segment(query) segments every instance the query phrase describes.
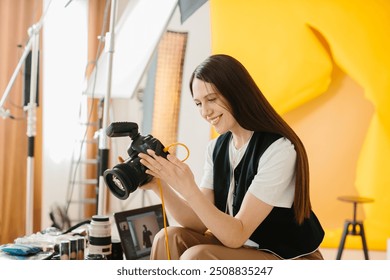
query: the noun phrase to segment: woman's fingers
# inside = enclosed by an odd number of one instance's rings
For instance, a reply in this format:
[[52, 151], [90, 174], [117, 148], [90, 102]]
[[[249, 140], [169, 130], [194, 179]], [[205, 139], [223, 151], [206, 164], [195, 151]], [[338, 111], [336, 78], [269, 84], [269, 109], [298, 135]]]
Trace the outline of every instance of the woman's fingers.
[[154, 160], [153, 158], [145, 154], [141, 153], [138, 155], [140, 158], [140, 160], [141, 164], [142, 164], [149, 169], [153, 169], [153, 165], [152, 165]]
[[188, 165], [179, 160], [176, 156], [169, 154], [168, 155], [166, 160], [164, 157], [159, 156], [152, 150], [147, 149], [147, 154], [142, 153], [138, 154], [141, 159], [141, 163], [147, 168], [146, 173], [155, 177], [161, 179], [165, 182], [176, 191], [180, 193], [184, 197], [188, 197], [192, 192], [192, 187], [197, 185], [194, 182], [194, 178], [193, 174]]
[[141, 158], [140, 163], [147, 167], [146, 173], [158, 177], [157, 175], [160, 174], [161, 171], [164, 165], [163, 164], [165, 159], [157, 156], [153, 150], [147, 150], [148, 154], [139, 153], [139, 157]]
[[182, 161], [180, 160], [176, 157], [170, 154], [168, 154], [167, 159], [173, 164], [179, 167], [182, 167], [183, 165]]
[[179, 180], [188, 173], [187, 165], [185, 164], [176, 157], [174, 155], [168, 154], [167, 159], [163, 157], [157, 155], [154, 150], [148, 149], [146, 154], [140, 153], [139, 156], [141, 159], [140, 163], [147, 167], [146, 173], [158, 178], [162, 178], [165, 180], [171, 181], [174, 179], [175, 181]]

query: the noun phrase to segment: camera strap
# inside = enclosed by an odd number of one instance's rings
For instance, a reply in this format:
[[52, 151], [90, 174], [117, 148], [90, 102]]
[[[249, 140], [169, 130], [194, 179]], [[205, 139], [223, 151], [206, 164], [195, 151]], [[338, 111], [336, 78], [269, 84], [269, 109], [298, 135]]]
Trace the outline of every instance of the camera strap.
[[182, 160], [181, 161], [183, 162], [187, 160], [190, 154], [190, 152], [188, 148], [185, 144], [181, 143], [180, 143], [176, 142], [178, 143], [173, 143], [167, 146], [163, 149], [164, 152], [168, 152], [171, 147], [176, 146], [182, 146], [186, 149], [187, 153], [186, 157]]
[[[162, 205], [163, 217], [164, 226], [165, 240], [166, 249], [168, 260], [171, 260], [170, 252], [168, 235], [167, 228], [166, 215], [165, 210], [165, 206], [163, 192], [161, 183], [160, 179], [157, 178], [157, 183], [159, 187], [161, 200]], [[188, 159], [190, 153], [188, 148], [185, 144], [179, 143], [174, 143], [167, 146], [163, 149], [164, 152], [168, 152], [171, 147], [176, 146], [182, 146], [186, 149], [187, 153], [187, 156], [182, 160], [181, 161], [183, 162]]]
[[164, 226], [165, 240], [166, 249], [168, 260], [171, 260], [169, 244], [167, 228], [166, 216], [165, 209], [165, 205], [164, 200], [163, 191], [160, 179], [157, 179], [157, 183], [159, 187], [161, 200], [162, 203], [163, 219]]

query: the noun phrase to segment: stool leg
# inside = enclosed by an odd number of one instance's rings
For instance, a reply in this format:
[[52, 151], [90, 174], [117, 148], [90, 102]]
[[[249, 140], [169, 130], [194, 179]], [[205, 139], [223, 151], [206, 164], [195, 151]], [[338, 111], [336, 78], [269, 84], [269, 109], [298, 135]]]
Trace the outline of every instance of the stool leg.
[[348, 235], [348, 231], [350, 223], [351, 222], [346, 221], [344, 225], [344, 228], [341, 240], [340, 241], [337, 255], [336, 260], [340, 260], [341, 258], [345, 243], [347, 235]]
[[365, 236], [364, 228], [363, 223], [359, 223], [360, 230], [360, 234], [362, 241], [363, 248], [365, 260], [369, 260], [368, 252], [368, 248]]

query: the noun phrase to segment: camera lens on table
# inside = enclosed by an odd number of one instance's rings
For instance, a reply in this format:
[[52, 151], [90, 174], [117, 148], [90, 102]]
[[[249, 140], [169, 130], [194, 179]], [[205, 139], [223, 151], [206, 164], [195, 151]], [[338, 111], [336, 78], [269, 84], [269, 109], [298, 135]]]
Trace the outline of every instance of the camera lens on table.
[[108, 216], [100, 215], [94, 215], [89, 226], [88, 231], [88, 238], [89, 242], [88, 249], [88, 255], [104, 255], [107, 259], [111, 254], [111, 247], [112, 249], [111, 240], [111, 223]]

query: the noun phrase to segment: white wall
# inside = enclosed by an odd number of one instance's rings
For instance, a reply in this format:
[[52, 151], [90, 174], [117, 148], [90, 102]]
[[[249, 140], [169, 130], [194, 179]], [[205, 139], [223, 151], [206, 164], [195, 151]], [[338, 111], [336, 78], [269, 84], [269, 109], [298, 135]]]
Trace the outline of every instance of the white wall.
[[[48, 227], [51, 223], [49, 218], [50, 206], [55, 203], [65, 205], [73, 149], [75, 139], [79, 137], [78, 113], [83, 85], [85, 67], [87, 63], [87, 22], [88, 0], [73, 1], [68, 7], [64, 7], [68, 0], [51, 1], [50, 7], [43, 30], [43, 102], [43, 185], [42, 228]], [[192, 100], [188, 87], [189, 78], [194, 68], [210, 54], [210, 36], [209, 5], [207, 2], [181, 26], [179, 10], [177, 9], [168, 28], [172, 30], [189, 32], [183, 75], [183, 87], [179, 125], [179, 141], [187, 145], [190, 150], [190, 156], [187, 162], [191, 167], [199, 183], [202, 172], [205, 148], [209, 139], [210, 127], [200, 116], [198, 111]], [[140, 120], [142, 105], [135, 99], [116, 99], [111, 102], [111, 121]], [[145, 200], [142, 191], [135, 191], [127, 201], [121, 201], [113, 197], [111, 211], [134, 208], [138, 207], [144, 203], [151, 204], [158, 202], [157, 197], [147, 195]], [[126, 151], [130, 140], [121, 138], [111, 142], [110, 157], [115, 158], [119, 155], [126, 157]], [[49, 0], [43, 0], [46, 6]]]

